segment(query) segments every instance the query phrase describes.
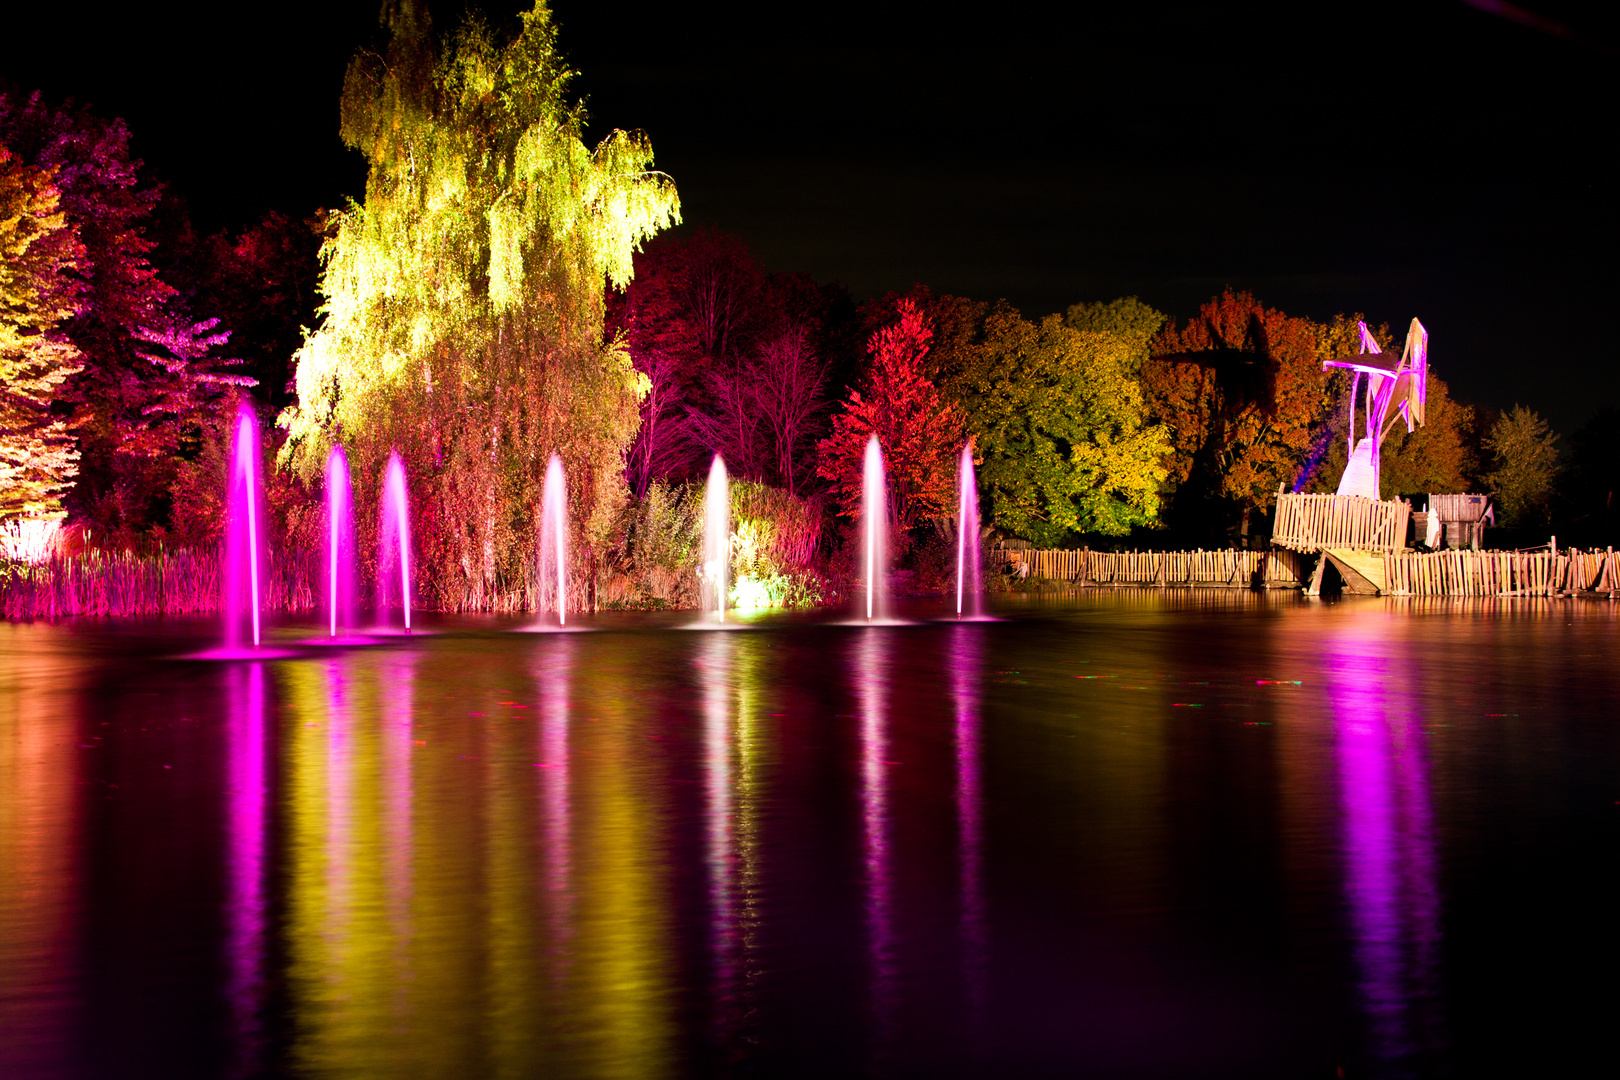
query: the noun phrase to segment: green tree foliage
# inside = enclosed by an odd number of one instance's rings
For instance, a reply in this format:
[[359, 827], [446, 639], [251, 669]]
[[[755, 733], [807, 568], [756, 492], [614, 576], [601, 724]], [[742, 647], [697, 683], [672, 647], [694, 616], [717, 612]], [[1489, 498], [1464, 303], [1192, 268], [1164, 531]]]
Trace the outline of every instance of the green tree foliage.
[[961, 447], [962, 418], [925, 373], [925, 361], [934, 337], [920, 309], [908, 298], [897, 303], [895, 322], [876, 331], [869, 342], [870, 369], [860, 389], [853, 390], [833, 419], [831, 434], [818, 444], [818, 475], [827, 480], [845, 515], [853, 517], [860, 513], [865, 444], [875, 434], [884, 452], [888, 476], [892, 519], [904, 531], [928, 517], [952, 512], [956, 455]]
[[77, 472], [78, 453], [62, 419], [51, 414], [51, 404], [63, 383], [80, 369], [80, 353], [61, 331], [77, 308], [78, 282], [71, 274], [84, 252], [75, 231], [59, 208], [60, 196], [49, 171], [26, 167], [0, 145], [0, 517], [60, 515], [62, 495], [71, 488]]
[[1140, 345], [1128, 328], [1141, 326], [1138, 308], [1125, 308], [1134, 316], [1125, 333], [1076, 330], [1055, 315], [1033, 324], [1004, 303], [984, 310], [976, 333], [937, 361], [940, 384], [965, 417], [981, 464], [978, 472], [990, 519], [999, 527], [1044, 546], [1058, 545], [1072, 532], [1122, 535], [1134, 526], [1156, 524], [1165, 469], [1159, 461], [1169, 448], [1163, 430], [1149, 423], [1136, 374]]
[[374, 483], [388, 450], [398, 447], [411, 471], [425, 599], [444, 607], [489, 607], [514, 594], [526, 580], [545, 462], [557, 450], [567, 465], [573, 516], [587, 560], [606, 542], [623, 496], [623, 453], [634, 434], [645, 383], [618, 342], [602, 340], [604, 289], [627, 284], [636, 247], [679, 217], [673, 182], [652, 170], [652, 150], [644, 136], [614, 131], [592, 150], [583, 143], [584, 109], [567, 97], [571, 73], [560, 55], [550, 14], [542, 1], [522, 15], [519, 32], [504, 41], [471, 16], [451, 37], [436, 43], [425, 12], [406, 2], [386, 9], [389, 42], [384, 53], [361, 52], [350, 65], [342, 96], [341, 136], [370, 162], [365, 202], [336, 215], [336, 233], [323, 249], [324, 321], [297, 356], [297, 403], [281, 417], [289, 435], [281, 459], [307, 478], [317, 473], [332, 442], [343, 441], [360, 477]]
[[1518, 404], [1497, 418], [1484, 441], [1484, 448], [1491, 455], [1492, 467], [1483, 479], [1494, 494], [1497, 507], [1506, 525], [1529, 525], [1545, 520], [1559, 469], [1558, 437], [1539, 414]]

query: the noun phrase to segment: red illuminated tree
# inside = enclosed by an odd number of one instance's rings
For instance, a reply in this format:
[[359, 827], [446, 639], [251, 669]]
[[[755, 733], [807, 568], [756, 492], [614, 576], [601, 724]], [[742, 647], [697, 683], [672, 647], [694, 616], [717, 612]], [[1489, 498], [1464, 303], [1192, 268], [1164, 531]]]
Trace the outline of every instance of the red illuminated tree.
[[867, 440], [875, 434], [884, 452], [893, 520], [902, 529], [916, 525], [927, 516], [947, 514], [952, 510], [956, 460], [965, 433], [961, 417], [924, 372], [933, 333], [916, 303], [907, 297], [896, 304], [894, 322], [873, 332], [868, 347], [869, 366], [860, 388], [852, 391], [832, 421], [832, 433], [818, 444], [818, 475], [829, 483], [845, 515], [856, 516], [860, 513], [863, 461]]

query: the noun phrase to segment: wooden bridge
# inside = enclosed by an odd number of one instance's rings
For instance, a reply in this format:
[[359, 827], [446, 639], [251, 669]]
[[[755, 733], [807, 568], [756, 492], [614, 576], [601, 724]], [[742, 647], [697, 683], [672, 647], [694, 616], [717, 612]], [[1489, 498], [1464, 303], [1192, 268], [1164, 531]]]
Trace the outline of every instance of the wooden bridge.
[[1403, 500], [1375, 500], [1354, 496], [1278, 493], [1272, 534], [1272, 543], [1291, 550], [1309, 553], [1329, 549], [1347, 549], [1367, 551], [1398, 551], [1405, 548], [1411, 507]]

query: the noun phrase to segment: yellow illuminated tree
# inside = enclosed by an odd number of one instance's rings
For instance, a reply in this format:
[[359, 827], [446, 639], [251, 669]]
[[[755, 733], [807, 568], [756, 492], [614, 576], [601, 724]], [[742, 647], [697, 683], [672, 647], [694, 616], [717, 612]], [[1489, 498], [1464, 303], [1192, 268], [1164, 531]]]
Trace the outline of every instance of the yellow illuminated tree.
[[1089, 320], [1072, 308], [1069, 317], [1086, 328], [1077, 330], [1055, 315], [1033, 323], [1003, 303], [990, 307], [975, 337], [938, 361], [941, 387], [961, 410], [981, 461], [978, 473], [989, 521], [1040, 546], [1056, 546], [1078, 533], [1122, 535], [1157, 522], [1166, 470], [1160, 462], [1170, 447], [1162, 426], [1150, 423], [1136, 373], [1141, 360], [1141, 334], [1094, 328], [1120, 309]]
[[62, 383], [81, 367], [79, 351], [57, 331], [76, 310], [77, 284], [70, 274], [83, 252], [74, 231], [58, 208], [59, 194], [48, 171], [24, 166], [0, 146], [0, 518], [61, 516], [61, 496], [71, 487], [77, 472], [78, 452], [61, 418], [52, 415], [51, 406]]
[[366, 198], [338, 215], [336, 233], [323, 250], [324, 320], [297, 355], [297, 403], [283, 414], [283, 462], [308, 478], [317, 473], [332, 442], [343, 442], [362, 482], [374, 482], [391, 447], [405, 455], [411, 476], [425, 599], [453, 609], [508, 604], [526, 582], [541, 479], [550, 452], [563, 455], [583, 559], [604, 543], [623, 495], [623, 452], [633, 436], [645, 383], [618, 342], [602, 340], [604, 291], [628, 283], [634, 250], [659, 230], [678, 221], [679, 201], [671, 179], [653, 170], [651, 144], [639, 133], [612, 132], [592, 150], [583, 143], [584, 107], [567, 96], [571, 74], [558, 51], [555, 29], [544, 0], [520, 16], [518, 32], [503, 40], [471, 15], [448, 39], [435, 40], [425, 12], [407, 1], [386, 7], [387, 47], [355, 56], [344, 83], [341, 136], [369, 159]]

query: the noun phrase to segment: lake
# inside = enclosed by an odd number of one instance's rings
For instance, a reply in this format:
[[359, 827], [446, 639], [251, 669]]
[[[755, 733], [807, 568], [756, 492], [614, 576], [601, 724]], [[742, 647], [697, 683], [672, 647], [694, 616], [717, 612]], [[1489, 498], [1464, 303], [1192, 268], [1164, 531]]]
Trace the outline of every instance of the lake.
[[440, 618], [423, 634], [356, 648], [297, 647], [315, 623], [273, 628], [292, 655], [247, 664], [182, 660], [216, 635], [207, 621], [82, 620], [0, 624], [0, 1074], [7, 1077], [484, 1076], [1305, 1076], [1572, 1075], [1612, 1046], [1620, 810], [1620, 613], [1603, 602], [1307, 600], [1297, 594], [1127, 590], [998, 603], [999, 622], [938, 622], [942, 607], [913, 603], [910, 626], [833, 626], [823, 614], [762, 617], [731, 633], [683, 631], [686, 615], [601, 614], [576, 633], [516, 633], [514, 620]]

